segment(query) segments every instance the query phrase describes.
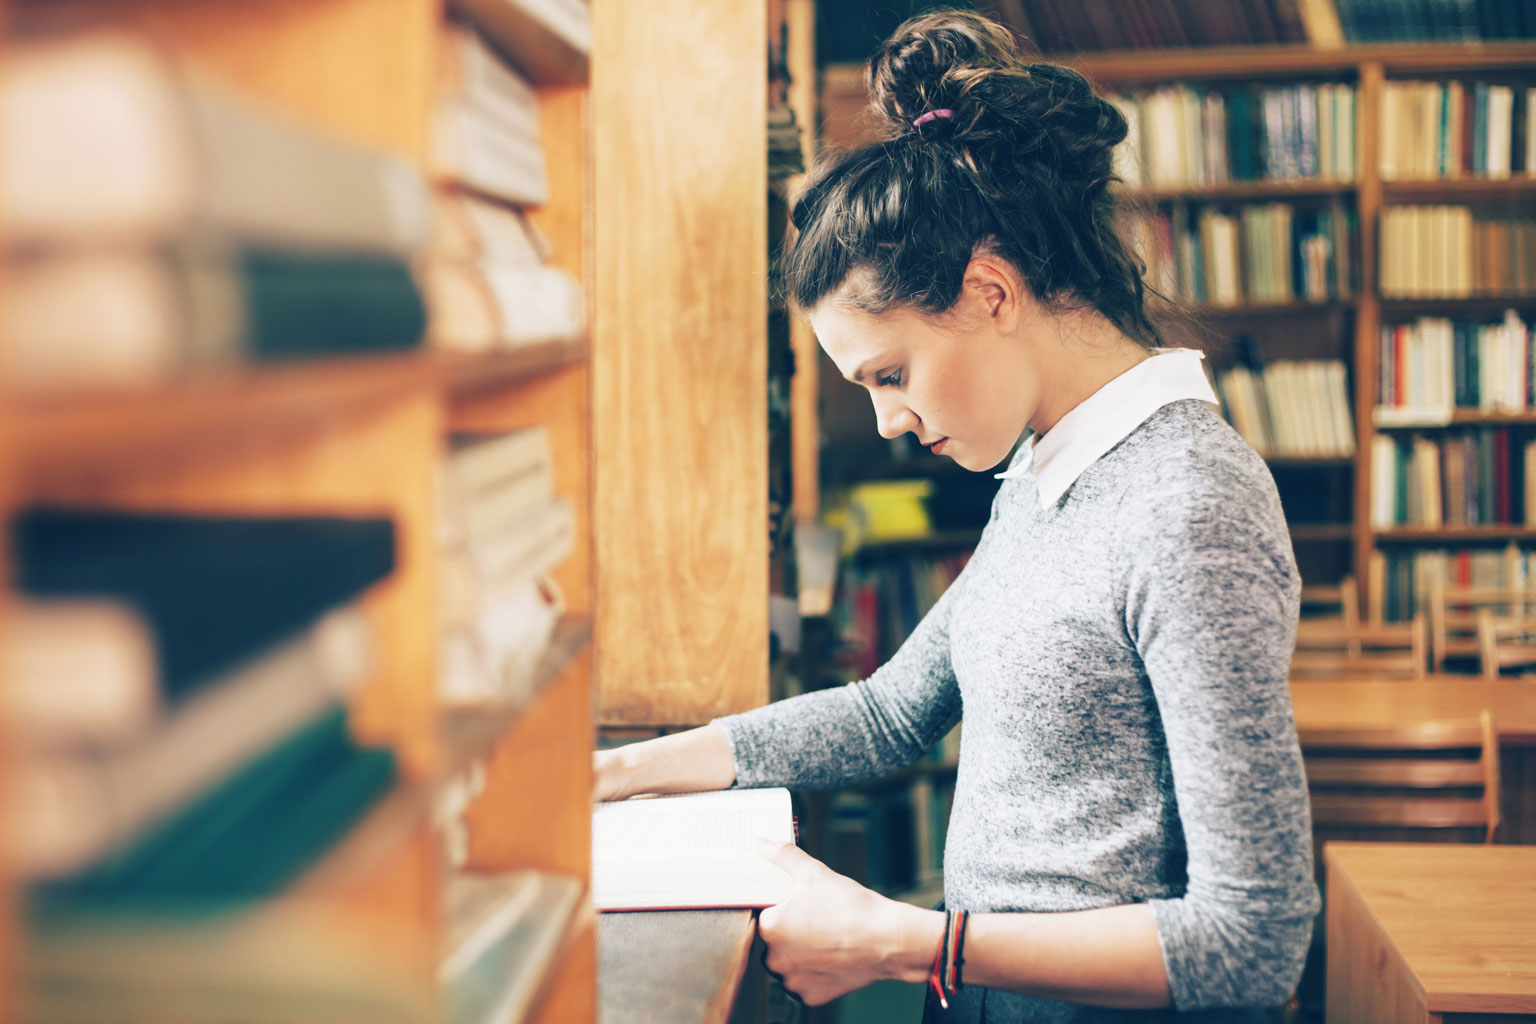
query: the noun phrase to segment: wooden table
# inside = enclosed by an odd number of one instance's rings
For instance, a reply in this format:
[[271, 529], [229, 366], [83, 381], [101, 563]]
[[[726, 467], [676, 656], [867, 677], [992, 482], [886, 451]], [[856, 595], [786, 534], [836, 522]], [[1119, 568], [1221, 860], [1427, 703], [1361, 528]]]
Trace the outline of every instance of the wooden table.
[[1324, 680], [1314, 679], [1292, 680], [1290, 684], [1297, 730], [1303, 746], [1320, 744], [1340, 734], [1385, 725], [1449, 719], [1475, 719], [1484, 706], [1493, 709], [1501, 742], [1501, 842], [1536, 844], [1536, 682], [1506, 678], [1491, 680], [1462, 675], [1434, 675], [1422, 680], [1395, 680], [1375, 678]]
[[1536, 1020], [1536, 886], [1536, 847], [1335, 843], [1327, 847], [1327, 1020], [1362, 1024], [1468, 1024]]
[[598, 933], [599, 1024], [723, 1024], [728, 1020], [750, 956], [755, 930], [753, 912], [742, 910], [611, 913], [599, 914]]

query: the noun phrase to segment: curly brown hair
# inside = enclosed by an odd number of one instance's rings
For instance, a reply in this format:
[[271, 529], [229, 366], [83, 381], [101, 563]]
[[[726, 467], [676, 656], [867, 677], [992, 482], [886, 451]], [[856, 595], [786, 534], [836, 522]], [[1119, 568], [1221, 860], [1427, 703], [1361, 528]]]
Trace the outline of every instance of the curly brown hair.
[[[792, 210], [797, 235], [783, 262], [788, 295], [801, 309], [810, 310], [859, 271], [858, 287], [839, 299], [872, 314], [903, 304], [934, 315], [949, 310], [960, 294], [965, 268], [975, 253], [990, 252], [1013, 264], [1037, 300], [1055, 310], [1095, 309], [1128, 336], [1149, 347], [1163, 344], [1145, 309], [1144, 265], [1121, 235], [1111, 160], [1112, 148], [1127, 137], [1127, 121], [1113, 105], [1098, 97], [1085, 77], [1063, 66], [1024, 60], [1010, 31], [976, 12], [946, 9], [914, 17], [902, 24], [869, 61], [868, 84], [880, 131], [874, 142], [829, 156], [813, 169]], [[931, 111], [952, 111], [952, 115], [922, 118]]]

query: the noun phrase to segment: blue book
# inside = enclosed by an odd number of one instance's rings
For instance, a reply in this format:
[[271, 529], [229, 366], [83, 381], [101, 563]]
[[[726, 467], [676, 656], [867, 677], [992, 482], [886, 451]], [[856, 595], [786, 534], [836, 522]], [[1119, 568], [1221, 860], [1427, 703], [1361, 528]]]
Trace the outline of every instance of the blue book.
[[1487, 142], [1488, 84], [1480, 82], [1473, 86], [1474, 101], [1473, 122], [1473, 143], [1471, 157], [1471, 167], [1474, 174], [1485, 174], [1487, 170], [1486, 152]]

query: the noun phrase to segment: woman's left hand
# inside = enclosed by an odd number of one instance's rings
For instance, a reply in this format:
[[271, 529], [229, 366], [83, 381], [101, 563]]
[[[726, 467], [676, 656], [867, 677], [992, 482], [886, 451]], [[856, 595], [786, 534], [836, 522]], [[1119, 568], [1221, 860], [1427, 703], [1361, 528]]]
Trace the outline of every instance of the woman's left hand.
[[819, 1005], [878, 980], [922, 981], [943, 934], [943, 914], [892, 901], [834, 872], [793, 845], [759, 841], [760, 853], [790, 874], [795, 886], [788, 900], [760, 912], [759, 933], [767, 945], [766, 965], [793, 994], [809, 1005]]

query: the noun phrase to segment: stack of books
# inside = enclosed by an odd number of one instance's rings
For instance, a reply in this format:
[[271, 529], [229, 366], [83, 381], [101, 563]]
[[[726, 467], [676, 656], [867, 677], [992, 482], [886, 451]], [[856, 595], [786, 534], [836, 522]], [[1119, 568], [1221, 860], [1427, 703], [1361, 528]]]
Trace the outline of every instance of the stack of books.
[[[569, 273], [549, 265], [550, 247], [522, 210], [549, 201], [549, 175], [540, 139], [538, 95], [516, 69], [469, 21], [450, 20], [440, 31], [438, 96], [433, 123], [432, 167], [437, 183], [435, 232], [423, 271], [431, 312], [430, 336], [434, 345], [447, 350], [478, 353], [580, 338], [584, 328], [584, 303], [579, 283]], [[576, 17], [585, 18], [586, 6], [577, 5]]]
[[1391, 42], [1425, 40], [1456, 42], [1528, 38], [1536, 34], [1536, 19], [1531, 18], [1529, 5], [1521, 0], [1432, 0], [1416, 3], [1409, 0], [1334, 0], [1345, 39], [1349, 43]]
[[1380, 292], [1385, 298], [1459, 298], [1475, 296], [1513, 296], [1536, 295], [1536, 218], [1505, 218], [1476, 212], [1465, 206], [1394, 206], [1382, 210], [1380, 232], [1381, 253]]
[[406, 162], [308, 132], [227, 92], [156, 48], [121, 35], [80, 37], [13, 47], [0, 69], [0, 218], [7, 226], [7, 300], [0, 307], [4, 368], [13, 387], [41, 391], [154, 385], [192, 369], [322, 354], [371, 353], [412, 348], [422, 338], [426, 314], [408, 262], [427, 237], [430, 220], [425, 184]]
[[1218, 374], [1218, 388], [1228, 420], [1259, 454], [1266, 457], [1346, 457], [1354, 454], [1355, 444], [1345, 364], [1338, 360], [1276, 360], [1257, 369], [1239, 365]]
[[1510, 309], [1500, 321], [1492, 323], [1425, 317], [1409, 323], [1382, 326], [1380, 340], [1379, 405], [1373, 415], [1381, 426], [1449, 424], [1455, 409], [1513, 413], [1536, 409], [1536, 353], [1531, 326]]
[[564, 608], [560, 593], [548, 574], [570, 555], [574, 547], [574, 508], [569, 499], [554, 495], [553, 459], [547, 429], [538, 426], [499, 437], [459, 437], [441, 472], [440, 541], [442, 548], [439, 602], [442, 629], [440, 688], [444, 701], [455, 706], [524, 701], [530, 697], [535, 670]]
[[1312, 179], [1353, 180], [1356, 175], [1356, 89], [1351, 85], [1325, 83], [1280, 87], [1207, 90], [1185, 85], [1165, 86], [1152, 91], [1108, 96], [1128, 121], [1128, 137], [1115, 151], [1117, 173], [1128, 185], [1158, 188], [1196, 188], [1238, 181]]
[[23, 601], [7, 632], [8, 711], [20, 742], [7, 813], [8, 864], [43, 884], [38, 895], [45, 908], [90, 912], [242, 906], [273, 893], [319, 855], [394, 784], [393, 753], [358, 747], [348, 734], [344, 702], [369, 676], [374, 664], [372, 637], [354, 601], [393, 571], [396, 539], [391, 521], [314, 518], [253, 519], [36, 510], [14, 522], [14, 577]]
[[1423, 180], [1473, 177], [1504, 178], [1536, 175], [1536, 88], [1521, 88], [1477, 82], [1394, 81], [1386, 83], [1382, 100], [1380, 136], [1380, 169], [1383, 180]]
[[1438, 432], [1435, 436], [1416, 435], [1406, 438], [1380, 433], [1373, 438], [1371, 456], [1372, 525], [1377, 528], [1408, 526], [1431, 528], [1501, 524], [1532, 523], [1536, 505], [1536, 441], [1522, 440], [1511, 427], [1481, 427]]
[[1247, 304], [1322, 301], [1351, 294], [1354, 276], [1354, 214], [1336, 202], [1321, 208], [1297, 209], [1283, 202], [1242, 206], [1237, 214], [1207, 206], [1194, 213], [1182, 202], [1171, 209], [1138, 216], [1132, 221], [1134, 243], [1147, 265], [1147, 283], [1159, 293], [1186, 304], [1229, 307]]
[[1368, 569], [1371, 592], [1383, 595], [1383, 618], [1388, 621], [1408, 621], [1418, 612], [1427, 611], [1425, 599], [1433, 580], [1459, 587], [1527, 589], [1536, 577], [1536, 552], [1523, 550], [1514, 542], [1501, 549], [1416, 550], [1411, 552], [1372, 552]]

